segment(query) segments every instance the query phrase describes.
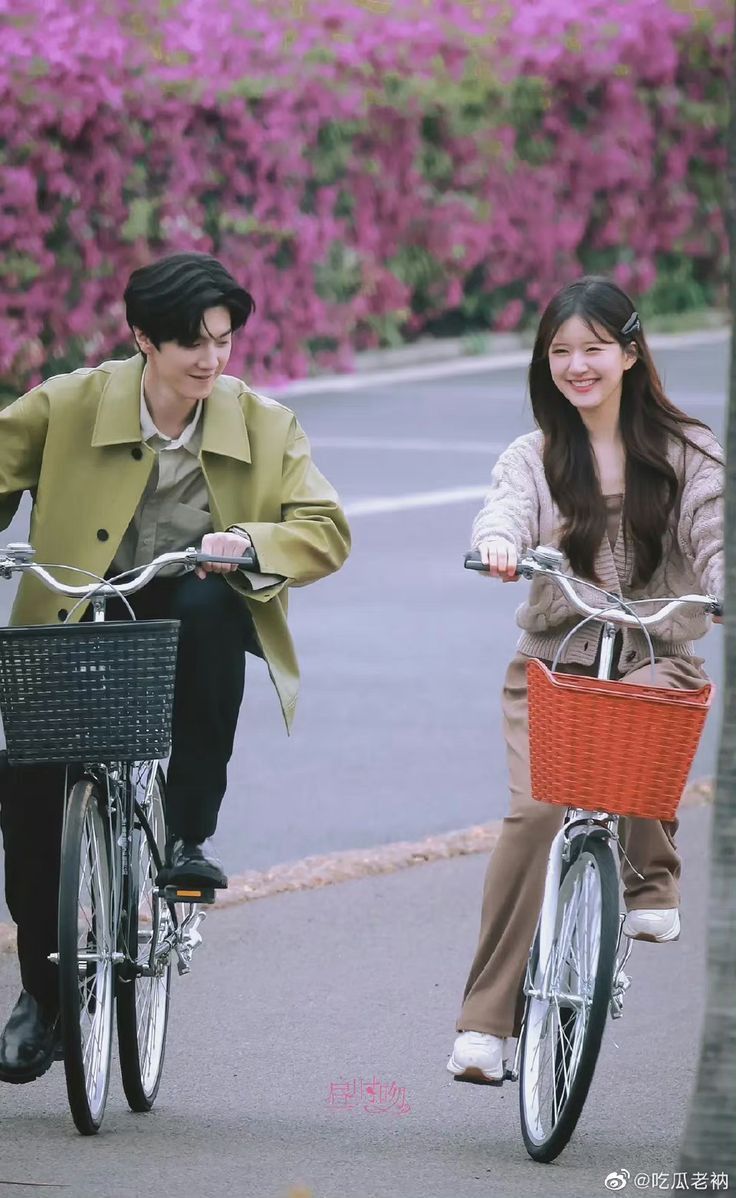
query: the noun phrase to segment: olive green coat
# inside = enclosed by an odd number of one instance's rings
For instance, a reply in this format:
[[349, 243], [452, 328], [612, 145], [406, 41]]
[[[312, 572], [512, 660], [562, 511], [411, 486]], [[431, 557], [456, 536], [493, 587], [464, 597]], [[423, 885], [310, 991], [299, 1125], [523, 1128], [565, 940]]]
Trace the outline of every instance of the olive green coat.
[[[58, 376], [28, 392], [0, 412], [0, 529], [7, 528], [26, 489], [34, 496], [29, 535], [39, 563], [66, 563], [104, 576], [140, 501], [155, 460], [155, 452], [141, 441], [140, 396], [143, 357], [136, 357]], [[200, 461], [207, 485], [214, 531], [240, 525], [252, 539], [263, 572], [283, 576], [285, 581], [253, 594], [241, 575], [226, 575], [252, 614], [256, 635], [278, 693], [287, 727], [291, 726], [298, 690], [299, 673], [293, 642], [287, 626], [287, 587], [308, 584], [339, 569], [350, 549], [350, 533], [336, 493], [311, 461], [309, 444], [292, 411], [253, 392], [238, 378], [222, 375], [205, 403]], [[13, 625], [52, 623], [64, 618], [61, 599], [28, 574], [22, 578], [11, 617]], [[65, 571], [63, 580], [75, 583], [90, 581]], [[72, 618], [78, 619], [85, 608], [79, 607]]]

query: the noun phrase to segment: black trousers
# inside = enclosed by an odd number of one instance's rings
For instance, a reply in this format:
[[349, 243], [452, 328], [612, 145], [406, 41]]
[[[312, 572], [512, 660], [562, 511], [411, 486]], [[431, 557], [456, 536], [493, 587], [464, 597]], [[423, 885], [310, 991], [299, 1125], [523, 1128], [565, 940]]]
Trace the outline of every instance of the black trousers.
[[[243, 694], [246, 650], [259, 654], [251, 619], [242, 601], [222, 577], [211, 573], [202, 581], [193, 574], [154, 581], [129, 599], [138, 618], [175, 618], [181, 621], [173, 713], [172, 748], [167, 780], [167, 822], [170, 833], [199, 842], [213, 834], [226, 785], [226, 775]], [[18, 929], [18, 950], [23, 987], [51, 1011], [58, 1005], [56, 967], [46, 959], [57, 947], [58, 890], [65, 766], [35, 765], [9, 767], [3, 755], [0, 765], [0, 824], [4, 841], [6, 902]], [[111, 619], [130, 618], [121, 601], [109, 602], [106, 616]], [[79, 776], [80, 770], [70, 767], [70, 781]]]

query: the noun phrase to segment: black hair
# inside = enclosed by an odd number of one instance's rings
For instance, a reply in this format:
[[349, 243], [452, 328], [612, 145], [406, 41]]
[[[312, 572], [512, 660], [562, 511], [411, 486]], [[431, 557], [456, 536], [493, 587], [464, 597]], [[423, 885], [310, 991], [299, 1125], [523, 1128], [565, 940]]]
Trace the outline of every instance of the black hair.
[[667, 453], [672, 439], [720, 463], [720, 459], [690, 440], [687, 429], [709, 427], [676, 407], [666, 396], [631, 297], [613, 281], [601, 276], [587, 276], [562, 287], [550, 301], [541, 318], [529, 372], [529, 388], [535, 421], [544, 434], [543, 463], [550, 491], [564, 521], [560, 545], [575, 572], [597, 582], [593, 563], [606, 527], [606, 511], [588, 433], [580, 414], [555, 385], [549, 363], [549, 350], [557, 330], [574, 315], [580, 318], [596, 337], [603, 333], [625, 351], [636, 352], [636, 360], [623, 376], [619, 424], [626, 455], [623, 519], [628, 541], [634, 552], [633, 584], [642, 585], [649, 581], [662, 559], [664, 534], [682, 485]]
[[211, 307], [224, 306], [230, 312], [232, 332], [243, 327], [255, 308], [254, 300], [217, 259], [207, 254], [196, 252], [180, 252], [165, 257], [133, 271], [124, 293], [127, 321], [131, 329], [139, 328], [159, 350], [163, 342], [174, 341], [182, 345], [192, 345], [200, 335], [204, 312]]

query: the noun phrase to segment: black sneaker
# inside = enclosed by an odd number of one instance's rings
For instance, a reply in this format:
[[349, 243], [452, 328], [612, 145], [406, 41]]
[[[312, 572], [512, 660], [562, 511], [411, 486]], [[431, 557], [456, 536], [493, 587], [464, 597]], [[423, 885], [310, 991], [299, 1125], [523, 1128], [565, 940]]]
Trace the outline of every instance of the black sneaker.
[[203, 885], [218, 889], [225, 889], [229, 884], [221, 864], [212, 851], [209, 840], [199, 843], [179, 838], [174, 840], [167, 855], [167, 867], [162, 873], [166, 877], [158, 879], [169, 885], [183, 886], [190, 884], [194, 886]]

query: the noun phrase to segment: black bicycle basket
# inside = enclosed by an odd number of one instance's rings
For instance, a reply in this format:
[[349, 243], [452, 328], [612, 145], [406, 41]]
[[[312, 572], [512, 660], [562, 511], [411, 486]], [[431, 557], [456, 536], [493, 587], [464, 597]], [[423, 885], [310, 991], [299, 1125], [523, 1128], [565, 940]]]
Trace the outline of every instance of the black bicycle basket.
[[91, 622], [0, 629], [0, 703], [10, 764], [133, 761], [164, 757], [171, 749], [171, 721], [179, 628], [179, 620], [146, 620], [123, 622]]

